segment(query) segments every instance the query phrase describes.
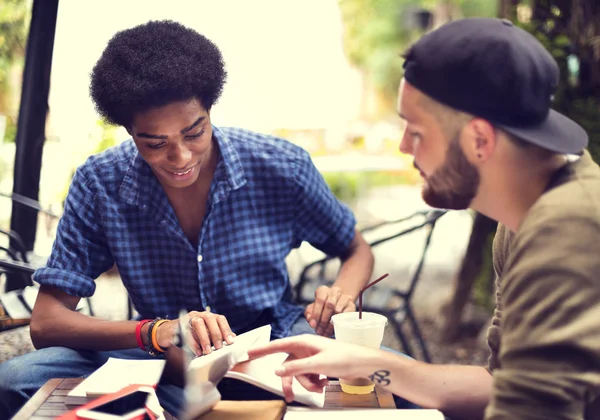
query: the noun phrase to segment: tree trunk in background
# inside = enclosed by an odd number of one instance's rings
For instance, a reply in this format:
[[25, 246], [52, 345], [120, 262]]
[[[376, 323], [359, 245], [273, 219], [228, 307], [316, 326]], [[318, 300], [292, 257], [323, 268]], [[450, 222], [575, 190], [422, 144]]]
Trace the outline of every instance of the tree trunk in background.
[[516, 20], [516, 10], [518, 3], [519, 5], [519, 0], [499, 0], [498, 5], [498, 17], [503, 18], [509, 19], [512, 21]]
[[491, 258], [491, 250], [488, 246], [488, 238], [495, 231], [497, 224], [495, 221], [477, 212], [475, 217], [469, 242], [466, 253], [459, 270], [454, 280], [454, 290], [450, 300], [443, 310], [443, 325], [441, 329], [441, 336], [443, 341], [451, 341], [457, 339], [460, 335], [461, 320], [464, 308], [470, 297], [473, 286], [484, 265], [484, 258]]

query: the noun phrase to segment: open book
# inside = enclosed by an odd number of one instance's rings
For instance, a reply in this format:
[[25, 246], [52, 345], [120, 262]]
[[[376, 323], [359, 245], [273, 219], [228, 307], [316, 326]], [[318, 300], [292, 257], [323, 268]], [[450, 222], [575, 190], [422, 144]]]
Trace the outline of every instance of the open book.
[[[189, 364], [186, 375], [186, 418], [193, 418], [211, 409], [219, 400], [210, 399], [210, 393], [223, 378], [242, 381], [277, 395], [283, 396], [282, 383], [280, 378], [274, 372], [285, 360], [289, 356], [285, 353], [279, 353], [252, 360], [248, 359], [247, 351], [254, 346], [268, 343], [270, 339], [271, 329], [270, 325], [266, 325], [235, 337], [235, 342], [209, 354], [193, 358]], [[315, 407], [323, 407], [325, 397], [324, 393], [315, 393], [305, 390], [294, 378], [293, 389], [296, 402]]]
[[[283, 396], [281, 380], [274, 372], [287, 358], [287, 353], [279, 353], [252, 360], [248, 359], [247, 351], [252, 347], [270, 342], [271, 325], [265, 325], [236, 337], [233, 344], [224, 346], [218, 350], [213, 349], [210, 354], [192, 358], [188, 364], [185, 375], [186, 417], [192, 418], [210, 410], [222, 397], [216, 387], [223, 378], [227, 378], [244, 382], [277, 395]], [[78, 405], [86, 403], [99, 396], [117, 391], [131, 384], [154, 386], [158, 384], [165, 367], [165, 361], [160, 359], [148, 360], [133, 360], [111, 358], [67, 395], [65, 403], [69, 405]], [[294, 379], [293, 388], [296, 402], [315, 407], [324, 407], [324, 393], [313, 393], [306, 390]]]

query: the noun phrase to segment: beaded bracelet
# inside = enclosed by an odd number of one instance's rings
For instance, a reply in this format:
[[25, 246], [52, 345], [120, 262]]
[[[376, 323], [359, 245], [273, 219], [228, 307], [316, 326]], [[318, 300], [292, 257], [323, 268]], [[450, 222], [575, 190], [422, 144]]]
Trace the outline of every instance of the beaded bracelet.
[[161, 319], [162, 318], [157, 318], [153, 320], [152, 320], [149, 326], [148, 331], [148, 353], [152, 356], [157, 356], [160, 351], [156, 348], [154, 346], [152, 340], [152, 336], [153, 330], [155, 326]]

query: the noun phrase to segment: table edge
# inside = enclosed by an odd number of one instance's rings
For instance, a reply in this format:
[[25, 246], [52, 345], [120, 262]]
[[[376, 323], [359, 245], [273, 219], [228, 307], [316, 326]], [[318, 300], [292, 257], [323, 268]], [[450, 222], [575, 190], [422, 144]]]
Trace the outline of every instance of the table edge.
[[54, 378], [47, 381], [23, 406], [15, 415], [11, 420], [25, 420], [33, 417], [36, 412], [43, 404], [46, 400], [64, 380], [64, 378]]

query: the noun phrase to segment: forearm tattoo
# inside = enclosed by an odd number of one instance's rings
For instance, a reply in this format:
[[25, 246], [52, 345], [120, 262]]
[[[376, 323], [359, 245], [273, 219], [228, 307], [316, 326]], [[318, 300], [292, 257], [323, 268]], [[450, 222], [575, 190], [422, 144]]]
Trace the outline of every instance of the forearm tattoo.
[[377, 385], [383, 386], [387, 386], [390, 385], [391, 381], [389, 378], [390, 374], [390, 371], [386, 370], [378, 370], [369, 376], [369, 379]]

